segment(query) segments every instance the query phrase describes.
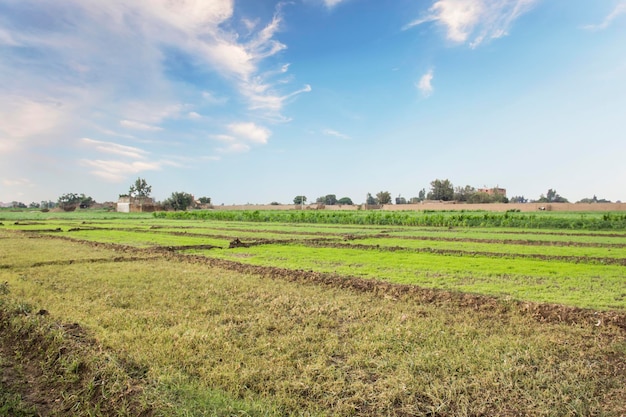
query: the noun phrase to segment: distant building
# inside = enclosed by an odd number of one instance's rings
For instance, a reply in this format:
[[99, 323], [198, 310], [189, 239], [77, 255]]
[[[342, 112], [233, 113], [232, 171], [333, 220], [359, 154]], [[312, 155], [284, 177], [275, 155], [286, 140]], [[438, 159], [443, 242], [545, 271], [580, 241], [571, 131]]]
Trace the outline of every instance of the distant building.
[[117, 212], [131, 213], [132, 212], [154, 212], [156, 207], [153, 199], [149, 197], [134, 197], [124, 196], [120, 197], [117, 203]]
[[506, 197], [506, 189], [497, 187], [492, 187], [494, 188], [479, 188], [476, 190], [480, 193], [485, 193], [491, 196], [498, 195], [500, 195]]

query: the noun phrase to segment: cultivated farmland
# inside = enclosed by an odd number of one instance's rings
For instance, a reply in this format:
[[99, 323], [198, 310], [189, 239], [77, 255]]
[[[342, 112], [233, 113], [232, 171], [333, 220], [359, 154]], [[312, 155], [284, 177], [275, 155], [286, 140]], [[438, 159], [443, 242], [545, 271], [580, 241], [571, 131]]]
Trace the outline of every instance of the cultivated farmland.
[[[0, 229], [0, 271], [3, 342], [0, 365], [13, 371], [1, 384], [13, 395], [1, 399], [6, 407], [27, 411], [32, 404], [49, 413], [137, 415], [440, 415], [624, 415], [626, 409], [626, 231], [622, 214], [525, 214], [441, 213], [415, 215], [407, 213], [336, 213], [331, 214], [253, 212], [217, 213], [203, 212], [170, 216], [7, 213]], [[28, 398], [18, 376], [32, 374], [15, 366], [16, 356], [40, 361], [41, 390], [56, 388], [57, 399]], [[32, 348], [45, 345], [37, 357]]]

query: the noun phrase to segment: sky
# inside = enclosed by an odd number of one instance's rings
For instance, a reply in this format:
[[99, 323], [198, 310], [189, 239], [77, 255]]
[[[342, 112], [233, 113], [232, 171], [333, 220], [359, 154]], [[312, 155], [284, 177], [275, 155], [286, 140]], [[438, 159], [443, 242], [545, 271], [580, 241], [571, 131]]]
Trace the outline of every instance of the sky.
[[152, 196], [161, 201], [178, 191], [211, 198], [214, 204], [245, 204], [292, 203], [295, 196], [306, 195], [309, 202], [330, 193], [364, 203], [367, 193], [390, 192], [393, 197], [412, 198], [436, 179], [449, 179], [455, 186], [502, 187], [511, 195], [537, 199], [551, 188], [572, 202], [592, 197], [626, 201], [626, 0], [89, 0], [0, 0], [0, 202], [56, 200], [65, 193], [83, 193], [100, 202], [115, 201], [140, 177], [152, 186]]

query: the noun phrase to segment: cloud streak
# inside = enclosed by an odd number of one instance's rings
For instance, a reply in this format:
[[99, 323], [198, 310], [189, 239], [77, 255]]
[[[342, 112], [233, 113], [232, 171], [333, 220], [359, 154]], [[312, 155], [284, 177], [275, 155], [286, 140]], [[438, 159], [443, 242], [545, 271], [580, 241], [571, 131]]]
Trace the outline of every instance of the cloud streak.
[[584, 29], [591, 30], [603, 30], [609, 27], [613, 22], [616, 18], [623, 14], [626, 14], [626, 0], [625, 2], [619, 3], [604, 19], [601, 23], [588, 25], [583, 26]]
[[124, 181], [130, 174], [134, 175], [146, 171], [160, 170], [165, 163], [159, 162], [135, 161], [129, 162], [113, 160], [93, 160], [83, 159], [79, 161], [81, 165], [87, 167], [92, 168], [91, 173], [96, 176], [106, 181], [117, 183]]
[[404, 30], [427, 23], [433, 22], [443, 27], [446, 32], [446, 38], [455, 43], [464, 43], [469, 42], [470, 47], [474, 48], [486, 41], [499, 38], [507, 35], [514, 21], [530, 10], [540, 0], [438, 0], [428, 9], [428, 13], [404, 26]]
[[325, 129], [321, 132], [325, 135], [328, 136], [332, 136], [338, 138], [348, 140], [346, 139], [351, 139], [349, 135], [344, 134], [332, 129]]
[[119, 155], [120, 156], [136, 159], [145, 159], [148, 154], [148, 152], [138, 148], [119, 144], [115, 143], [95, 140], [88, 138], [82, 138], [81, 142], [89, 146], [93, 147], [100, 152]]

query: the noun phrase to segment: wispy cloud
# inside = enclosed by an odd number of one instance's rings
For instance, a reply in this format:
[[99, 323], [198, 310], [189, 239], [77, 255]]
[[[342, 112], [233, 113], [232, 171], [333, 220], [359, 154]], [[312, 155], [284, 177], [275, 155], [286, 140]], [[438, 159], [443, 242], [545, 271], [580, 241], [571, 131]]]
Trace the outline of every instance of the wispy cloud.
[[341, 3], [347, 1], [345, 0], [323, 0], [324, 5], [329, 9], [334, 7]]
[[327, 136], [331, 136], [336, 137], [342, 139], [350, 139], [350, 136], [344, 134], [332, 129], [325, 129], [321, 131], [323, 132], [322, 133]]
[[19, 178], [15, 179], [3, 179], [2, 183], [4, 186], [11, 187], [32, 187], [36, 186], [32, 183], [32, 181], [26, 178]]
[[147, 131], [159, 131], [163, 130], [161, 127], [150, 125], [143, 123], [135, 121], [129, 120], [123, 120], [119, 122], [121, 126], [133, 129]]
[[251, 148], [249, 145], [241, 143], [233, 143], [225, 147], [220, 147], [216, 149], [217, 152], [224, 153], [241, 153], [248, 152]]
[[[150, 154], [159, 159], [157, 143], [171, 145], [171, 137], [198, 138], [206, 135], [198, 126], [233, 136], [232, 144], [239, 150], [267, 143], [271, 130], [256, 124], [220, 124], [217, 117], [208, 116], [207, 106], [228, 106], [234, 116], [270, 122], [289, 120], [281, 114], [286, 104], [302, 93], [310, 91], [310, 86], [291, 86], [294, 77], [288, 77], [289, 63], [281, 62], [280, 55], [288, 46], [278, 38], [283, 24], [283, 2], [279, 2], [271, 19], [251, 18], [234, 25], [234, 0], [145, 0], [129, 2], [125, 0], [71, 0], [42, 3], [38, 0], [22, 0], [5, 5], [6, 15], [0, 19], [0, 44], [3, 49], [3, 58], [0, 62], [0, 74], [12, 74], [12, 83], [4, 85], [0, 98], [0, 151], [6, 154], [35, 147], [43, 143], [69, 148], [76, 145], [76, 137], [84, 137], [82, 151], [94, 150], [133, 159]], [[92, 160], [83, 157], [82, 163], [94, 168], [93, 173], [103, 178], [119, 178], [107, 166], [116, 166], [117, 161]], [[136, 173], [135, 169], [152, 169], [159, 164], [142, 159], [129, 164], [132, 169], [120, 169], [120, 175]], [[115, 136], [116, 143], [100, 141], [92, 138], [101, 133]], [[125, 143], [131, 140], [150, 144], [145, 151]], [[204, 76], [189, 77], [183, 72], [196, 67]], [[41, 15], [56, 17], [46, 25], [37, 24]], [[185, 129], [193, 123], [195, 131]], [[150, 141], [141, 136], [150, 134]]]
[[429, 22], [434, 22], [444, 27], [446, 31], [446, 37], [450, 40], [457, 43], [465, 43], [469, 41], [470, 47], [474, 48], [487, 40], [500, 38], [507, 35], [514, 21], [533, 7], [539, 0], [438, 0], [430, 7], [427, 14], [405, 25], [404, 30]]
[[80, 141], [85, 144], [93, 147], [97, 150], [104, 153], [114, 154], [135, 159], [144, 159], [149, 153], [139, 148], [119, 144], [110, 142], [106, 142], [92, 139], [88, 138], [84, 138]]
[[147, 171], [161, 170], [165, 163], [161, 162], [134, 161], [130, 162], [114, 160], [94, 160], [83, 159], [79, 162], [83, 166], [92, 168], [91, 173], [96, 176], [107, 181], [119, 183], [127, 179], [128, 176]]
[[271, 131], [265, 127], [252, 122], [238, 122], [229, 124], [225, 127], [228, 133], [210, 135], [209, 138], [215, 140], [225, 143], [228, 146], [215, 148], [219, 153], [239, 153], [246, 152], [252, 149], [252, 145], [263, 145], [267, 143], [271, 135]]
[[424, 97], [428, 97], [433, 93], [434, 89], [432, 85], [432, 81], [434, 76], [432, 68], [421, 76], [419, 80], [416, 84], [417, 89], [419, 90]]
[[7, 99], [6, 102], [0, 102], [0, 137], [4, 136], [9, 140], [15, 140], [27, 138], [47, 132], [56, 127], [65, 120], [65, 116], [63, 110], [58, 102], [43, 97], [37, 100], [33, 100], [14, 96]]
[[616, 18], [621, 15], [626, 13], [626, 1], [623, 1], [616, 6], [604, 19], [601, 23], [597, 24], [592, 24], [583, 26], [584, 29], [591, 30], [603, 30], [609, 27]]
[[243, 122], [241, 123], [235, 123], [228, 125], [228, 128], [232, 134], [236, 137], [253, 143], [260, 144], [266, 144], [271, 134], [270, 130], [262, 126], [256, 125], [255, 123], [247, 122]]

